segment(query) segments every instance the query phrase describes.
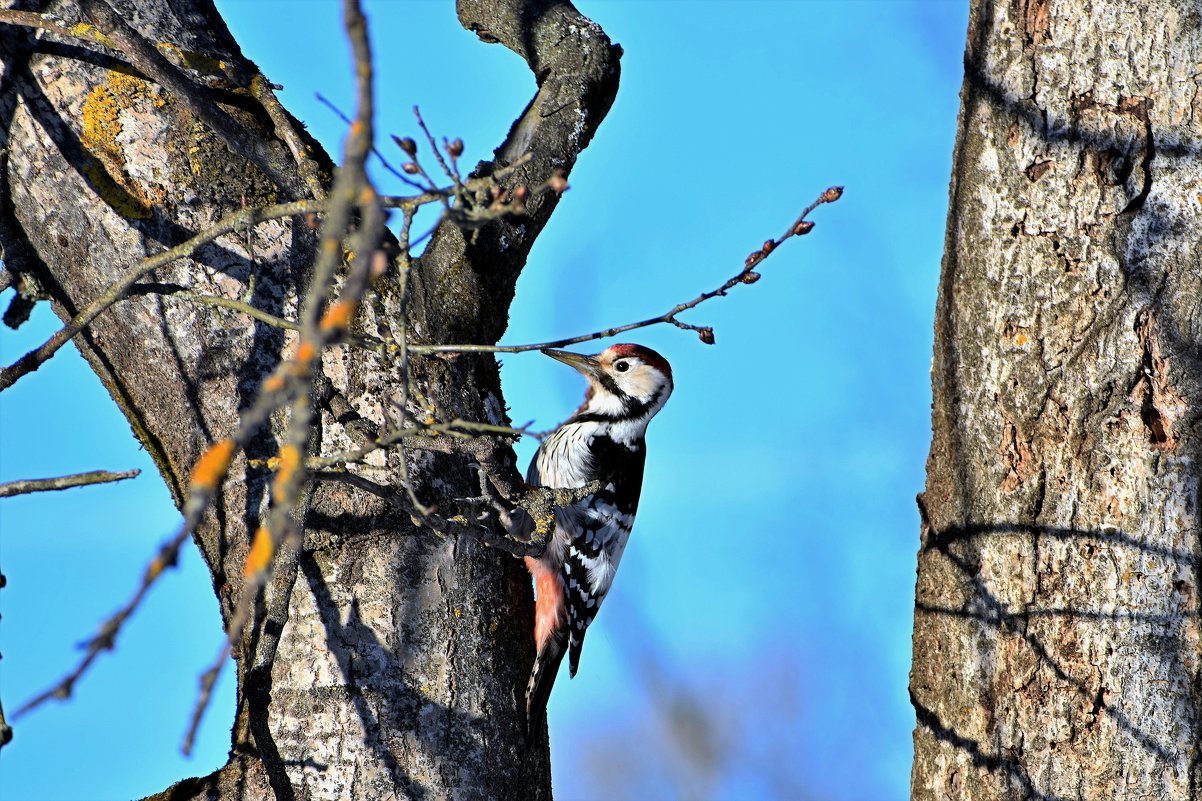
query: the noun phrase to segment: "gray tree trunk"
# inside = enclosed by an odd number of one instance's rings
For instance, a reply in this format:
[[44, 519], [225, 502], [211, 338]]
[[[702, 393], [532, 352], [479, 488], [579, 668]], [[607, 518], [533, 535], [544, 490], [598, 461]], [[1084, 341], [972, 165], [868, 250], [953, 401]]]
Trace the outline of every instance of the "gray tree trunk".
[[[238, 653], [238, 709], [229, 764], [210, 776], [180, 783], [165, 798], [393, 799], [537, 799], [551, 796], [546, 739], [528, 748], [522, 736], [522, 691], [533, 656], [531, 583], [520, 561], [471, 541], [440, 540], [372, 496], [342, 485], [321, 484], [314, 491], [295, 588], [284, 573], [266, 590], [265, 615]], [[239, 208], [290, 199], [303, 184], [262, 108], [217, 70], [191, 73], [271, 157], [293, 189], [282, 189], [198, 121], [170, 91], [130, 70], [120, 55], [53, 35], [0, 24], [0, 239], [7, 269], [37, 280], [66, 320], [142, 257], [175, 244]], [[282, 332], [234, 312], [145, 294], [126, 299], [104, 314], [75, 341], [125, 414], [181, 503], [191, 467], [210, 442], [230, 436], [262, 380], [294, 344]], [[531, 154], [517, 179], [532, 186], [573, 165], [613, 101], [620, 51], [570, 4], [529, 0], [462, 0], [459, 11], [463, 26], [522, 55], [539, 77], [540, 90], [497, 152], [498, 164]], [[490, 223], [470, 243], [451, 225], [441, 228], [415, 269], [409, 308], [412, 341], [494, 343], [506, 328], [509, 303], [527, 252], [556, 204], [553, 194], [532, 199], [523, 224]], [[244, 298], [253, 274], [253, 302], [270, 313], [295, 318], [317, 241], [303, 219], [266, 223], [255, 228], [253, 254], [241, 230], [152, 276], [206, 294]], [[249, 540], [267, 503], [266, 479], [245, 461], [274, 455], [286, 421], [279, 419], [234, 463], [230, 478], [196, 538], [227, 620], [239, 598]], [[255, 75], [209, 0], [139, 0], [113, 3], [120, 15], [148, 41], [220, 60]], [[318, 445], [325, 453], [352, 446], [345, 424], [359, 414], [380, 427], [399, 396], [396, 365], [363, 353], [335, 349], [325, 357], [324, 371], [357, 412], [322, 410]], [[446, 417], [505, 423], [497, 363], [491, 356], [413, 360], [418, 389]], [[466, 454], [409, 453], [408, 467], [421, 500], [453, 510], [456, 498], [480, 494]], [[397, 334], [401, 325], [396, 284], [387, 276], [357, 322], [368, 334]], [[377, 463], [376, 479], [399, 486], [396, 454]], [[84, 19], [76, 4], [62, 1], [52, 12], [69, 26]]]
[[911, 791], [915, 799], [1202, 799], [1202, 649], [1199, 626], [1202, 543], [1198, 485], [1202, 475], [1202, 157], [1202, 10], [1194, 0], [1138, 2], [1074, 0], [976, 0], [972, 9], [935, 332], [933, 430], [926, 491], [918, 498], [923, 523], [918, 568], [911, 695], [918, 717]]

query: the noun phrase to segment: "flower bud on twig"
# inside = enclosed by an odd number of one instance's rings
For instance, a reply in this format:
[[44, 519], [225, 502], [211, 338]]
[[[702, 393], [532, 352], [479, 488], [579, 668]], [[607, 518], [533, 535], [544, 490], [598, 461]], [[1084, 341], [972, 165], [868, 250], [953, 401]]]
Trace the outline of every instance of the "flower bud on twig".
[[715, 339], [713, 329], [710, 327], [703, 327], [698, 332], [699, 338], [704, 344], [711, 345], [715, 344]]
[[824, 203], [831, 203], [839, 200], [843, 192], [843, 187], [839, 186], [833, 186], [824, 191], [819, 200]]
[[453, 158], [457, 158], [461, 156], [464, 150], [464, 143], [460, 138], [456, 138], [446, 145], [447, 153]]
[[793, 230], [794, 235], [801, 236], [809, 233], [814, 228], [814, 223], [807, 220], [802, 220], [797, 223]]
[[394, 141], [402, 151], [412, 158], [416, 156], [417, 150], [417, 146], [415, 140], [409, 137], [400, 138], [400, 137], [393, 136]]

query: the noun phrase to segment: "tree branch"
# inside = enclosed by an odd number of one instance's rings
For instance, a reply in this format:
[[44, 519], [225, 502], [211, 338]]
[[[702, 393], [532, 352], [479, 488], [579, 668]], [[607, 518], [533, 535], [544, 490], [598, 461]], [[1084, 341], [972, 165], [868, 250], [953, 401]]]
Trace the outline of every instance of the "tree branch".
[[138, 476], [141, 471], [137, 469], [122, 472], [94, 471], [52, 478], [17, 480], [0, 484], [0, 497], [8, 497], [37, 492], [60, 490], [81, 486], [120, 481]]
[[191, 256], [200, 247], [213, 241], [223, 234], [268, 220], [320, 211], [324, 205], [317, 201], [303, 200], [260, 208], [247, 208], [225, 217], [206, 230], [172, 248], [144, 259], [132, 268], [95, 298], [68, 323], [45, 342], [10, 365], [0, 369], [0, 391], [7, 389], [22, 377], [36, 370], [99, 315], [123, 297], [137, 281], [154, 270], [177, 259]]
[[705, 344], [714, 344], [713, 329], [680, 321], [676, 316], [715, 297], [724, 296], [737, 284], [753, 284], [762, 276], [753, 269], [790, 237], [805, 235], [812, 230], [814, 224], [806, 219], [809, 213], [820, 205], [837, 201], [842, 195], [843, 187], [830, 187], [804, 210], [787, 231], [778, 238], [767, 240], [760, 249], [752, 252], [745, 260], [743, 269], [716, 289], [702, 294], [692, 300], [680, 303], [661, 315], [636, 322], [559, 340], [518, 346], [437, 344], [425, 345], [409, 345], [409, 351], [419, 353], [454, 353], [487, 352], [514, 353], [563, 347], [588, 341], [612, 337], [624, 332], [659, 324], [670, 324], [682, 329], [695, 331]]

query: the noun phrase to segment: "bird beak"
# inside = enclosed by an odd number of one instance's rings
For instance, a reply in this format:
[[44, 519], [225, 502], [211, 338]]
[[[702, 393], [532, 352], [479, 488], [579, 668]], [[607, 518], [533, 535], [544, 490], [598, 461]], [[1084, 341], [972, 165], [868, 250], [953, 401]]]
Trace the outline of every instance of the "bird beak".
[[600, 364], [595, 357], [559, 350], [545, 349], [541, 352], [554, 359], [572, 367], [587, 377], [593, 377], [599, 374]]

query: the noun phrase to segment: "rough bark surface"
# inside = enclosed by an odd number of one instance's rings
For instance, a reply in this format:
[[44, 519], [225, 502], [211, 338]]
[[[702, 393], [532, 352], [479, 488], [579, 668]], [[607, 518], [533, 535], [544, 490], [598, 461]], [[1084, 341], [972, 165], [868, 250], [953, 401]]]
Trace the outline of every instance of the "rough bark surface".
[[977, 0], [972, 8], [935, 337], [933, 423], [918, 569], [911, 696], [917, 715], [912, 790], [915, 799], [1202, 799], [1202, 646], [1200, 640], [1202, 421], [1202, 272], [1202, 17], [1196, 2], [1090, 2], [1086, 0]]
[[[531, 583], [519, 561], [469, 541], [441, 540], [364, 492], [324, 483], [313, 494], [295, 586], [282, 574], [265, 593], [266, 614], [238, 654], [238, 708], [230, 763], [212, 776], [181, 782], [159, 796], [172, 799], [547, 798], [551, 794], [546, 740], [529, 748], [521, 736], [522, 690], [533, 657]], [[7, 269], [36, 277], [65, 320], [143, 256], [168, 248], [242, 206], [290, 199], [288, 194], [196, 120], [174, 96], [112, 55], [48, 34], [0, 25], [0, 239]], [[209, 443], [231, 435], [262, 380], [295, 344], [293, 337], [234, 312], [137, 294], [104, 313], [76, 342], [153, 456], [178, 501], [183, 499], [191, 466]], [[535, 186], [559, 168], [569, 171], [612, 102], [617, 87], [619, 50], [569, 3], [499, 1], [467, 3], [459, 11], [465, 26], [520, 53], [536, 71], [541, 89], [497, 153], [497, 164], [531, 154], [518, 179]], [[530, 202], [528, 219], [487, 224], [470, 242], [451, 225], [441, 228], [415, 269], [409, 316], [416, 340], [494, 343], [505, 329], [510, 298], [526, 256], [557, 201], [545, 195]], [[152, 276], [206, 294], [245, 299], [253, 273], [253, 304], [293, 319], [314, 257], [315, 235], [300, 219], [265, 223], [254, 230], [252, 254], [242, 230]], [[195, 81], [288, 169], [289, 157], [262, 108], [212, 66], [218, 60], [255, 74], [208, 0], [141, 0], [112, 3], [122, 17], [153, 44], [174, 44]], [[227, 620], [238, 600], [249, 537], [267, 508], [267, 477], [247, 469], [246, 459], [273, 456], [286, 421], [280, 417], [238, 459], [210, 516], [196, 536]], [[411, 367], [423, 397], [449, 417], [506, 423], [495, 358], [415, 359]], [[401, 396], [397, 364], [333, 348], [324, 359], [324, 372], [360, 416], [381, 427]], [[470, 457], [410, 451], [407, 466], [421, 500], [452, 510], [457, 499], [480, 494]], [[366, 333], [400, 332], [396, 284], [386, 275], [356, 324]], [[354, 446], [342, 423], [325, 411], [316, 440], [326, 453]], [[366, 474], [383, 484], [399, 485], [396, 456], [375, 460]], [[76, 4], [65, 2], [37, 6], [69, 25], [85, 20]]]

